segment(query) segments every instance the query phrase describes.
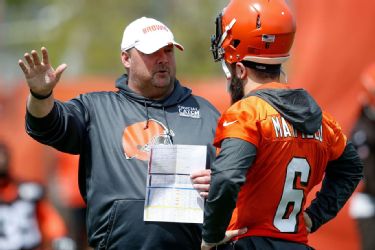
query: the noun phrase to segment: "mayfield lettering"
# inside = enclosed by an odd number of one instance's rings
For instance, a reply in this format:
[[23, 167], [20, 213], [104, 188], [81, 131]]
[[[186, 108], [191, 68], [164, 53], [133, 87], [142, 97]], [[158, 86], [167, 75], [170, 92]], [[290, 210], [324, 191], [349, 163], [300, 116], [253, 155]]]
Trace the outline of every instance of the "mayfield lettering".
[[[148, 161], [149, 157], [150, 150], [152, 145], [158, 145], [163, 144], [165, 145], [172, 144], [168, 134], [168, 129], [160, 122], [153, 119], [149, 119], [147, 128], [145, 127], [146, 121], [139, 122], [131, 125], [125, 128], [123, 133], [122, 142], [125, 155], [127, 159], [131, 159], [135, 158], [144, 161]], [[172, 136], [174, 134], [171, 132]]]
[[316, 133], [312, 134], [307, 134], [299, 132], [294, 128], [295, 127], [283, 118], [284, 117], [278, 116], [273, 116], [271, 118], [274, 129], [276, 139], [277, 138], [298, 137], [299, 133], [302, 139], [313, 139], [317, 140], [321, 142], [323, 141], [323, 130], [321, 125], [319, 129]]

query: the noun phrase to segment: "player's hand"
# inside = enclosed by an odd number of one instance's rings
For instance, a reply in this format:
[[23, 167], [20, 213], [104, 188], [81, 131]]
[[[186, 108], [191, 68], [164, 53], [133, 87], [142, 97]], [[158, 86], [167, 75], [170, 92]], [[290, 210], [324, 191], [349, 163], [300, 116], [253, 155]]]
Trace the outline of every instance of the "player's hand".
[[234, 237], [241, 235], [247, 232], [247, 228], [242, 228], [240, 229], [234, 230], [230, 230], [226, 231], [224, 239], [219, 242], [215, 243], [206, 243], [202, 238], [201, 250], [209, 250], [218, 245], [224, 244], [225, 243], [229, 241]]
[[25, 62], [23, 60], [19, 60], [18, 63], [24, 74], [28, 85], [31, 90], [35, 93], [41, 95], [47, 95], [51, 92], [58, 82], [63, 72], [67, 68], [67, 64], [63, 64], [59, 65], [55, 71], [49, 63], [48, 53], [46, 48], [42, 47], [41, 49], [42, 55], [42, 60], [40, 60], [38, 53], [34, 50], [31, 51], [31, 54], [27, 53], [24, 54], [24, 58]]
[[210, 185], [211, 177], [211, 170], [207, 169], [203, 170], [201, 170], [193, 172], [190, 177], [193, 184], [193, 186], [199, 193], [202, 198], [207, 198]]
[[305, 211], [304, 214], [303, 214], [306, 227], [307, 232], [309, 233], [311, 232], [312, 222], [311, 218], [309, 216]]

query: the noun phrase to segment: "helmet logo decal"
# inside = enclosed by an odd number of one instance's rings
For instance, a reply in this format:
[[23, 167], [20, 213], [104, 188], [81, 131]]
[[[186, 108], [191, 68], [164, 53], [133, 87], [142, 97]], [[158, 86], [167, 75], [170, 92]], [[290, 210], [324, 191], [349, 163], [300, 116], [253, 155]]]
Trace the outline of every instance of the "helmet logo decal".
[[275, 41], [275, 35], [273, 35], [263, 34], [262, 37], [262, 41], [268, 43], [274, 43]]
[[265, 47], [267, 50], [270, 46], [270, 43], [274, 43], [275, 41], [275, 35], [271, 35], [263, 34], [262, 37], [262, 42], [265, 42]]
[[122, 144], [124, 152], [126, 159], [131, 159], [135, 158], [139, 160], [146, 161], [149, 159], [149, 154], [152, 146], [161, 144], [168, 145], [172, 144], [172, 141], [170, 137], [174, 135], [173, 131], [168, 131], [168, 129], [165, 125], [158, 121], [153, 119], [149, 119], [147, 128], [144, 127], [145, 121], [138, 122], [131, 125], [125, 128], [123, 133], [122, 140]]

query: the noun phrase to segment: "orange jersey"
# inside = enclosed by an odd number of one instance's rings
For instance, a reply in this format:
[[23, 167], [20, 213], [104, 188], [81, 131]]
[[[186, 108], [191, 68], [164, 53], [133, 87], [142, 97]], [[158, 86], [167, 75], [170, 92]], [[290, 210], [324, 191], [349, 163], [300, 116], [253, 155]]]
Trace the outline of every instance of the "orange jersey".
[[[237, 229], [247, 227], [248, 231], [239, 237], [254, 236], [261, 236], [272, 237], [302, 243], [307, 243], [307, 234], [303, 217], [303, 210], [307, 195], [313, 187], [322, 180], [328, 161], [335, 160], [342, 154], [347, 140], [338, 124], [334, 121], [330, 115], [323, 113], [322, 125], [315, 134], [305, 134], [298, 131], [267, 102], [256, 96], [250, 96], [234, 104], [221, 117], [216, 133], [215, 146], [220, 147], [221, 142], [226, 138], [238, 138], [249, 142], [255, 146], [257, 150], [256, 158], [246, 175], [246, 181], [239, 192], [235, 210], [232, 215], [228, 230]], [[284, 88], [281, 84], [271, 85], [267, 88]]]
[[52, 241], [61, 237], [65, 236], [67, 232], [64, 221], [49, 201], [43, 195], [42, 187], [38, 183], [28, 182], [19, 184], [10, 179], [8, 184], [0, 187], [0, 249], [30, 249], [45, 244], [46, 246], [51, 245]]

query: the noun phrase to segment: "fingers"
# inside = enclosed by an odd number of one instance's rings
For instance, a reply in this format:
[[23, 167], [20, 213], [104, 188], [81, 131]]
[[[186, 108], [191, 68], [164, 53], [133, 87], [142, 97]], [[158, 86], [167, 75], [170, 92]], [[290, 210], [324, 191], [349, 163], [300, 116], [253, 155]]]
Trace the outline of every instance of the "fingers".
[[[43, 47], [41, 48], [42, 54], [42, 64], [41, 62], [38, 54], [36, 50], [32, 50], [31, 52], [31, 56], [29, 53], [25, 53], [24, 56], [24, 58], [27, 63], [29, 68], [32, 69], [33, 67], [43, 65], [41, 64], [47, 65], [49, 64], [48, 53], [45, 47]], [[24, 73], [25, 71], [27, 68], [25, 64], [26, 63], [21, 63], [19, 60], [19, 64]]]
[[47, 49], [42, 46], [41, 51], [42, 54], [40, 58], [37, 51], [33, 50], [29, 53], [24, 53], [24, 60], [19, 60], [18, 63], [25, 76], [27, 83], [31, 89], [36, 90], [35, 93], [49, 93], [56, 85], [60, 79], [62, 74], [68, 66], [65, 64], [61, 64], [55, 71], [49, 63], [49, 59]]
[[203, 176], [210, 176], [211, 170], [209, 169], [203, 169], [205, 170], [200, 170], [192, 172], [191, 174], [191, 178], [193, 178]]
[[207, 199], [208, 198], [208, 194], [210, 193], [206, 192], [200, 192], [199, 194], [202, 198]]
[[208, 184], [193, 184], [193, 186], [199, 193], [202, 198], [208, 198], [209, 189], [210, 185]]
[[21, 69], [24, 73], [26, 75], [28, 75], [28, 69], [25, 64], [22, 60], [19, 60], [18, 63]]
[[306, 229], [308, 233], [311, 233], [312, 222], [310, 217], [309, 216], [305, 211], [303, 214], [303, 216], [305, 223]]
[[225, 240], [225, 242], [230, 240], [234, 237], [244, 234], [247, 232], [247, 228], [242, 228], [240, 229], [234, 230], [230, 230], [226, 231], [225, 236], [224, 242]]
[[202, 198], [208, 198], [208, 194], [210, 186], [211, 177], [210, 175], [211, 171], [207, 169], [208, 170], [202, 170], [193, 172], [191, 175], [191, 180], [193, 184], [193, 186], [199, 193]]
[[198, 177], [192, 178], [192, 183], [195, 184], [210, 184], [211, 178], [210, 176], [200, 176], [202, 177]]
[[210, 176], [211, 170], [207, 169], [206, 170], [202, 170], [193, 172], [191, 175], [191, 179], [194, 185], [195, 184], [209, 184], [211, 180], [211, 174]]
[[46, 51], [48, 50], [44, 47], [41, 48], [42, 54], [42, 61], [44, 65], [48, 65], [49, 63], [48, 51]]
[[60, 67], [59, 65], [55, 71], [56, 77], [56, 79], [58, 82], [62, 74], [65, 70], [67, 67], [67, 65], [65, 64], [61, 64]]
[[206, 192], [210, 191], [209, 190], [210, 184], [193, 184], [193, 186], [196, 190]]
[[38, 54], [35, 50], [32, 50], [31, 53], [31, 57], [32, 55], [33, 62], [35, 66], [39, 66], [41, 65], [40, 60]]
[[34, 67], [34, 63], [29, 53], [25, 53], [24, 56], [25, 59], [29, 67], [29, 68], [33, 68]]
[[235, 231], [235, 235], [233, 236], [238, 236], [246, 233], [247, 232], [247, 228], [246, 227], [244, 228], [239, 229], [237, 230], [233, 230]]

